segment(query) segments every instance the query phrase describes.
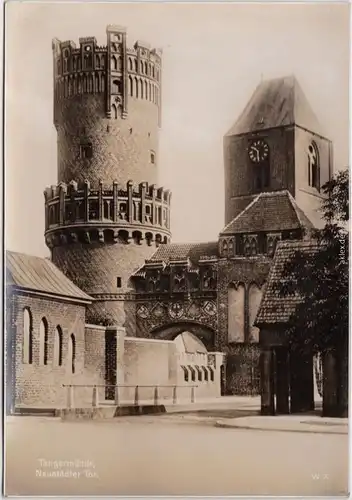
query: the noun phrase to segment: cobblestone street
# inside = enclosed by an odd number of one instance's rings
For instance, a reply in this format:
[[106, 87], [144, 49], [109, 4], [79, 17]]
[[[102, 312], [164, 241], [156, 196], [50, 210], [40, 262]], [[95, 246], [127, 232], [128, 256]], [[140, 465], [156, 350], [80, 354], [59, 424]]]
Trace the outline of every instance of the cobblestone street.
[[188, 419], [183, 415], [171, 414], [162, 416], [124, 417], [109, 421], [63, 423], [58, 419], [41, 417], [11, 417], [7, 426], [6, 495], [13, 495], [237, 495], [342, 495], [347, 493], [348, 463], [348, 435], [342, 435], [215, 428], [213, 418]]

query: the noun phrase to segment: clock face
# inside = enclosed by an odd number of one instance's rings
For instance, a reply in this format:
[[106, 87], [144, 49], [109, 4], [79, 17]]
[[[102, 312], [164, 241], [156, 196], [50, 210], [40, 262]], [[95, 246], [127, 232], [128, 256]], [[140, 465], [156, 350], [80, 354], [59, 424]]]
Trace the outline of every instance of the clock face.
[[263, 161], [268, 157], [269, 151], [269, 147], [267, 143], [262, 140], [257, 140], [251, 144], [249, 148], [249, 156], [252, 162], [258, 163]]

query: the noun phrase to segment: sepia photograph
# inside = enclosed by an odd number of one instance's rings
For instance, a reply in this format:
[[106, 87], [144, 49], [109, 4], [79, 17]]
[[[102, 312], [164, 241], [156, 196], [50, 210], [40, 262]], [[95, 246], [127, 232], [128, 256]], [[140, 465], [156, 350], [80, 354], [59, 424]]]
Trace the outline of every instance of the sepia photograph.
[[290, 496], [347, 497], [349, 491], [349, 146], [350, 2], [185, 2], [43, 2], [9, 0], [4, 7], [4, 459], [4, 496], [217, 496]]

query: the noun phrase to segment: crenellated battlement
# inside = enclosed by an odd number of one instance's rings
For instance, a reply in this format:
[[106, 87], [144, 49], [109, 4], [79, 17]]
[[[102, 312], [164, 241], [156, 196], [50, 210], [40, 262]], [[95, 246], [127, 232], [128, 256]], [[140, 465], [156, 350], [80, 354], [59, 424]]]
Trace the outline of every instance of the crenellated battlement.
[[119, 114], [117, 109], [121, 108], [121, 118], [126, 117], [128, 112], [127, 97], [146, 100], [160, 107], [161, 63], [162, 50], [156, 48], [151, 49], [148, 43], [137, 41], [132, 49], [127, 48], [126, 41], [126, 30], [122, 27], [110, 25], [107, 29], [107, 46], [98, 46], [96, 37], [84, 37], [79, 39], [79, 47], [72, 41], [61, 41], [55, 38], [52, 43], [54, 62], [54, 102], [84, 94], [90, 94], [103, 93], [107, 95], [106, 111], [109, 118]]
[[[105, 237], [117, 240], [121, 231], [126, 238], [131, 238], [134, 231], [139, 229], [138, 240], [143, 239], [143, 234], [150, 234], [150, 242], [154, 241], [153, 234], [159, 234], [161, 238], [155, 238], [155, 242], [164, 243], [169, 242], [170, 230], [170, 208], [171, 194], [169, 190], [165, 190], [154, 185], [150, 186], [146, 183], [141, 183], [136, 187], [131, 180], [125, 186], [121, 186], [116, 183], [107, 187], [101, 182], [98, 189], [91, 189], [89, 181], [79, 185], [74, 181], [68, 184], [62, 183], [47, 188], [44, 192], [45, 200], [45, 234], [48, 245], [68, 243], [68, 236], [57, 238], [58, 229], [62, 236], [67, 228], [72, 242], [78, 240], [76, 228], [83, 234], [83, 242], [87, 239], [86, 232], [93, 232], [99, 241], [106, 241]], [[114, 229], [111, 234], [103, 231]], [[94, 240], [94, 237], [90, 236], [89, 241]]]

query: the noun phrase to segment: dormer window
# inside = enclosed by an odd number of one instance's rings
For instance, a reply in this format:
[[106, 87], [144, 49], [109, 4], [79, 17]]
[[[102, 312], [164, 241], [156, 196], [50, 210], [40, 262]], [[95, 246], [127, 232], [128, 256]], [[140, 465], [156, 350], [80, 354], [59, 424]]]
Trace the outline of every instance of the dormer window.
[[308, 185], [320, 191], [320, 171], [319, 156], [319, 152], [316, 144], [313, 140], [308, 147]]

